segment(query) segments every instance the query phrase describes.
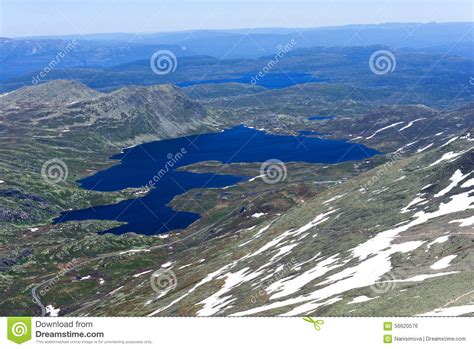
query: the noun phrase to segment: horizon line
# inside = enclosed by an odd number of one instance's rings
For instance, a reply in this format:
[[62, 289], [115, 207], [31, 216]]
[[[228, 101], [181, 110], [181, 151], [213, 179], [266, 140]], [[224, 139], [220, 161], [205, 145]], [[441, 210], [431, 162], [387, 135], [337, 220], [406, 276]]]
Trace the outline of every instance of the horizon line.
[[440, 22], [436, 21], [418, 22], [398, 22], [360, 23], [351, 23], [339, 25], [312, 27], [296, 27], [292, 26], [272, 27], [251, 27], [229, 28], [206, 28], [163, 31], [128, 32], [94, 32], [82, 34], [81, 33], [59, 34], [28, 35], [22, 36], [0, 36], [0, 38], [9, 39], [16, 39], [23, 40], [36, 38], [41, 39], [81, 36], [116, 35], [142, 35], [177, 34], [191, 32], [203, 32], [207, 31], [211, 32], [223, 32], [261, 30], [290, 30], [299, 31], [348, 27], [365, 26], [400, 25], [419, 25], [436, 24], [440, 25], [447, 24], [470, 24], [474, 25], [474, 21], [452, 21]]

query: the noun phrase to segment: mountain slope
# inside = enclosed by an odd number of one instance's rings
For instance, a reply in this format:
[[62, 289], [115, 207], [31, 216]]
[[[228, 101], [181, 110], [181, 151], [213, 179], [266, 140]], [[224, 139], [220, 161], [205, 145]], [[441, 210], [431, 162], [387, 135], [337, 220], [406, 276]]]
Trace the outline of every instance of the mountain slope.
[[[144, 191], [137, 190], [103, 193], [78, 189], [76, 180], [115, 164], [109, 157], [126, 145], [218, 129], [228, 123], [228, 109], [205, 108], [174, 86], [130, 87], [78, 100], [78, 92], [60, 91], [62, 82], [33, 86], [37, 94], [56, 101], [54, 106], [36, 100], [13, 99], [0, 114], [0, 268], [5, 271], [0, 278], [0, 286], [5, 295], [0, 304], [1, 314], [34, 313], [38, 310], [31, 300], [32, 293], [44, 303], [61, 309], [60, 315], [256, 315], [409, 315], [433, 312], [441, 313], [457, 305], [460, 314], [469, 314], [472, 290], [473, 136], [462, 131], [472, 126], [472, 107], [468, 105], [458, 110], [438, 111], [422, 105], [394, 106], [373, 109], [353, 108], [349, 100], [343, 114], [333, 119], [312, 121], [315, 131], [331, 132], [328, 137], [343, 138], [352, 137], [388, 153], [362, 161], [328, 166], [288, 163], [288, 181], [269, 186], [259, 175], [260, 164], [236, 164], [222, 167], [220, 163], [197, 164], [193, 169], [199, 172], [216, 172], [250, 176], [250, 180], [229, 188], [192, 191], [170, 203], [176, 210], [199, 212], [203, 218], [185, 230], [152, 237], [130, 233], [118, 236], [96, 234], [121, 224], [115, 221], [68, 222], [55, 225], [49, 223], [60, 211], [102, 205], [140, 197]], [[291, 98], [294, 116], [287, 115], [281, 120], [253, 111], [256, 125], [288, 134], [307, 127], [281, 121], [295, 119], [305, 119], [310, 115], [300, 101], [315, 105], [338, 100], [338, 86], [310, 86], [314, 93], [301, 99]], [[163, 295], [150, 287], [150, 272], [165, 268], [176, 275], [177, 287]], [[41, 175], [43, 165], [49, 159], [61, 159], [67, 165], [68, 173], [62, 182], [52, 185]], [[269, 97], [268, 106], [282, 99], [280, 93], [265, 91], [257, 94]], [[52, 279], [55, 285], [43, 294], [33, 293]], [[253, 112], [244, 105], [242, 115]], [[404, 153], [393, 153], [405, 144]], [[230, 122], [247, 122], [249, 117]], [[81, 85], [73, 88], [85, 91]]]
[[[102, 194], [90, 193], [78, 189], [76, 179], [87, 176], [90, 172], [113, 165], [110, 155], [119, 153], [123, 147], [149, 141], [208, 131], [214, 129], [212, 118], [200, 104], [188, 98], [179, 88], [172, 86], [128, 87], [109, 94], [102, 94], [76, 82], [55, 81], [18, 90], [0, 98], [0, 159], [0, 225], [33, 224], [49, 220], [61, 212], [77, 205], [90, 205], [93, 201], [106, 202], [112, 198], [123, 198], [123, 193]], [[64, 161], [66, 179], [52, 188], [41, 174], [43, 166], [50, 160], [59, 161]]]
[[88, 128], [104, 136], [113, 141], [121, 141], [132, 138], [145, 137], [149, 139], [169, 138], [195, 130], [202, 129], [208, 115], [206, 110], [198, 103], [188, 98], [179, 88], [169, 85], [161, 85], [157, 86], [143, 87], [134, 86], [121, 89], [92, 100], [80, 102], [70, 106], [57, 117], [66, 122], [79, 116], [83, 124], [89, 124]]
[[[378, 168], [321, 195], [302, 207], [293, 209], [272, 223], [267, 221], [250, 232], [240, 245], [247, 243], [240, 253], [243, 257], [233, 260], [209, 281], [217, 286], [219, 281], [226, 283], [216, 293], [210, 294], [198, 304], [197, 315], [273, 315], [280, 314], [291, 315], [318, 314], [337, 315], [348, 314], [354, 309], [354, 314], [381, 315], [385, 313], [411, 315], [437, 308], [449, 300], [452, 293], [469, 291], [474, 276], [471, 271], [473, 242], [472, 220], [474, 205], [472, 186], [474, 163], [473, 138], [466, 136], [462, 141], [426, 154], [397, 162], [380, 177]], [[389, 297], [404, 298], [415, 293], [424, 299], [419, 305], [408, 308], [390, 306]], [[446, 293], [436, 287], [437, 297], [433, 299], [427, 298], [431, 286], [439, 285], [436, 277], [451, 281], [455, 286]], [[363, 296], [370, 298], [380, 297], [368, 308], [345, 304], [353, 298]], [[432, 268], [435, 262], [444, 257], [454, 255], [455, 259], [443, 269]], [[448, 242], [442, 249], [428, 244], [440, 237], [449, 235]], [[179, 308], [179, 303], [156, 314], [168, 314]], [[398, 294], [405, 286], [411, 290], [406, 296]], [[427, 283], [421, 283], [422, 275], [433, 279]], [[442, 272], [454, 274], [442, 277]], [[445, 162], [446, 154], [453, 154]], [[261, 232], [270, 223], [268, 230]], [[231, 284], [237, 278], [238, 284]]]
[[27, 137], [33, 133], [37, 137], [57, 138], [62, 137], [84, 137], [84, 141], [99, 136], [106, 142], [126, 145], [143, 140], [167, 138], [204, 128], [207, 121], [208, 113], [205, 108], [185, 95], [179, 88], [169, 85], [150, 86], [146, 87], [136, 86], [126, 87], [108, 94], [100, 93], [74, 81], [57, 80], [35, 86], [22, 88], [0, 97], [0, 101], [3, 111], [0, 115], [1, 127], [11, 136], [17, 134], [22, 137]]
[[103, 94], [90, 88], [79, 82], [68, 80], [56, 80], [37, 85], [24, 87], [6, 94], [0, 95], [0, 104], [1, 108], [16, 107], [20, 105], [35, 105], [36, 108], [40, 105], [48, 105], [52, 106], [63, 105], [79, 101], [98, 97]]
[[[258, 316], [279, 315], [297, 316], [311, 314], [326, 315], [413, 315], [432, 312], [436, 315], [455, 309], [460, 314], [472, 314], [472, 287], [474, 276], [472, 269], [474, 241], [473, 237], [474, 181], [474, 139], [471, 134], [465, 134], [446, 145], [383, 165], [341, 184], [337, 184], [308, 201], [292, 208], [281, 216], [266, 212], [250, 228], [208, 240], [184, 252], [162, 251], [167, 248], [145, 248], [120, 263], [124, 269], [131, 267], [128, 277], [122, 273], [119, 280], [105, 278], [106, 282], [112, 282], [114, 289], [102, 290], [93, 301], [73, 305], [69, 315], [147, 315], [154, 316], [187, 315], [254, 315]], [[155, 293], [150, 286], [150, 274], [153, 264], [176, 274], [177, 287], [164, 295]], [[99, 269], [87, 267], [75, 271], [78, 275], [101, 273]], [[55, 302], [50, 296], [47, 302]]]

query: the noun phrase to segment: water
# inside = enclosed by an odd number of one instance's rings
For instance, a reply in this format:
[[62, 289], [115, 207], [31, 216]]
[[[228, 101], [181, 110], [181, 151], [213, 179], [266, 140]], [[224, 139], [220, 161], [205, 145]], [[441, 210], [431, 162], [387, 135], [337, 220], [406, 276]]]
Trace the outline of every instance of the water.
[[273, 135], [243, 126], [238, 126], [218, 133], [210, 133], [148, 143], [127, 149], [111, 158], [121, 160], [117, 165], [79, 181], [81, 188], [103, 192], [120, 190], [126, 188], [139, 188], [153, 183], [155, 188], [139, 200], [131, 199], [110, 205], [98, 206], [80, 210], [64, 212], [54, 223], [67, 221], [92, 219], [121, 221], [127, 224], [107, 231], [116, 234], [121, 234], [132, 231], [137, 233], [149, 235], [162, 233], [172, 230], [185, 228], [201, 217], [197, 214], [190, 212], [178, 212], [167, 206], [174, 197], [195, 188], [222, 188], [247, 179], [243, 177], [209, 173], [201, 174], [176, 170], [180, 167], [203, 161], [215, 160], [224, 163], [247, 162], [264, 162], [270, 159], [278, 159], [284, 162], [295, 161], [313, 163], [335, 163], [366, 158], [379, 153], [365, 146], [338, 140], [325, 140], [314, 137]]
[[312, 121], [325, 120], [329, 120], [334, 119], [334, 116], [311, 116], [313, 117], [309, 117], [308, 120]]
[[309, 130], [299, 130], [298, 133], [301, 136], [319, 136], [328, 135], [328, 133], [323, 133], [315, 131]]
[[257, 73], [252, 73], [240, 75], [225, 79], [201, 80], [188, 81], [176, 84], [178, 87], [185, 87], [199, 84], [218, 83], [223, 83], [234, 82], [246, 84], [252, 84], [264, 87], [270, 89], [281, 89], [299, 84], [319, 82], [324, 82], [324, 79], [318, 78], [306, 73], [270, 73], [256, 79]]

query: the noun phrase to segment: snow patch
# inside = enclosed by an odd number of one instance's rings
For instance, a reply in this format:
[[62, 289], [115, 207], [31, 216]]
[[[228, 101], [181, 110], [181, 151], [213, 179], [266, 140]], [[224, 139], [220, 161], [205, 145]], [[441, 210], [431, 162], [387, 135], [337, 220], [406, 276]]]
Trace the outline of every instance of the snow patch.
[[470, 226], [474, 224], [474, 216], [473, 216], [463, 219], [454, 220], [449, 222], [450, 224], [453, 223], [460, 223], [459, 227], [465, 227]]
[[423, 281], [427, 279], [443, 276], [452, 274], [459, 273], [459, 271], [450, 271], [452, 272], [447, 272], [432, 274], [423, 274], [412, 277], [408, 279], [396, 280], [392, 280], [392, 282], [416, 282]]
[[420, 119], [416, 119], [410, 122], [405, 126], [398, 130], [398, 131], [402, 131], [406, 129], [411, 127], [415, 122], [420, 121], [425, 119], [427, 118], [418, 118]]
[[144, 275], [151, 272], [153, 270], [151, 269], [149, 270], [147, 270], [133, 275], [134, 278], [141, 277], [139, 276]]
[[461, 185], [461, 188], [468, 188], [474, 186], [474, 178], [473, 178], [471, 179], [470, 179]]
[[51, 317], [55, 317], [59, 316], [60, 308], [54, 308], [54, 306], [50, 304], [51, 305], [47, 305], [45, 309], [46, 314]]
[[332, 198], [327, 200], [323, 202], [323, 204], [327, 204], [336, 200], [345, 196], [347, 194], [340, 194], [342, 195], [337, 195]]
[[406, 213], [410, 211], [410, 207], [413, 206], [418, 205], [422, 203], [426, 203], [428, 201], [420, 196], [415, 197], [408, 205], [401, 209], [400, 213]]
[[305, 285], [317, 278], [322, 276], [331, 270], [341, 266], [341, 264], [334, 264], [338, 261], [337, 254], [335, 254], [319, 262], [312, 268], [294, 277], [288, 277], [278, 280], [267, 287], [266, 292], [271, 295], [270, 300], [276, 299], [288, 296], [300, 290]]
[[426, 248], [425, 252], [428, 252], [429, 248], [434, 244], [438, 243], [440, 244], [445, 242], [449, 240], [449, 235], [447, 235], [439, 237], [428, 244]]
[[230, 272], [224, 275], [220, 279], [225, 278], [225, 282], [222, 288], [218, 291], [198, 304], [202, 304], [204, 306], [197, 312], [197, 316], [211, 316], [217, 313], [228, 305], [234, 300], [231, 295], [225, 296], [225, 294], [230, 292], [234, 287], [239, 285], [243, 283], [254, 279], [258, 276], [264, 271], [247, 273], [250, 268], [246, 267], [236, 272]]
[[252, 178], [248, 180], [248, 182], [252, 182], [256, 179], [260, 178], [265, 177], [265, 174], [261, 175], [259, 175]]
[[459, 169], [455, 171], [455, 172], [450, 179], [451, 183], [444, 189], [442, 190], [438, 193], [434, 195], [434, 197], [438, 197], [442, 196], [446, 194], [456, 187], [459, 183], [469, 176], [471, 173], [464, 175], [462, 173]]
[[452, 138], [442, 145], [440, 146], [441, 148], [446, 146], [453, 142], [459, 138], [459, 136], [455, 136], [457, 137]]
[[447, 153], [443, 154], [441, 158], [430, 165], [427, 168], [435, 166], [442, 162], [447, 161], [452, 161], [454, 160], [468, 151], [470, 151], [472, 148], [465, 151], [459, 152], [457, 153], [452, 151]]
[[405, 179], [407, 177], [404, 175], [394, 180], [394, 182], [397, 182]]
[[380, 297], [378, 296], [371, 298], [368, 297], [364, 295], [356, 297], [351, 301], [346, 304], [353, 304], [366, 302]]
[[417, 150], [416, 153], [420, 153], [428, 149], [433, 146], [433, 143], [430, 144], [424, 147]]
[[436, 270], [444, 269], [448, 267], [449, 267], [450, 264], [452, 260], [453, 260], [458, 256], [456, 255], [451, 255], [444, 257], [436, 262], [430, 266], [431, 269]]
[[178, 268], [179, 270], [182, 269], [186, 268], [192, 265], [194, 263], [191, 263], [184, 265]]
[[382, 128], [376, 131], [370, 136], [365, 139], [370, 139], [372, 138], [379, 133], [383, 131], [394, 127], [403, 123], [405, 122], [398, 122], [393, 124], [392, 124]]

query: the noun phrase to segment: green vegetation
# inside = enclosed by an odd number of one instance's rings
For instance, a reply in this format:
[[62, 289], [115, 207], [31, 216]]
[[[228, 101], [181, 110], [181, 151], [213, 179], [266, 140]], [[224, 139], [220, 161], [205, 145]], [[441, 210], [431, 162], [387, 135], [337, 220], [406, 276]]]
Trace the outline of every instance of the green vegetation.
[[[110, 93], [95, 92], [82, 85], [59, 81], [28, 88], [0, 98], [2, 109], [0, 116], [0, 263], [1, 315], [39, 315], [41, 310], [31, 299], [35, 289], [42, 303], [62, 309], [60, 315], [147, 315], [163, 307], [156, 315], [195, 315], [204, 309], [203, 300], [226, 287], [225, 273], [232, 272], [244, 279], [254, 272], [260, 275], [230, 287], [214, 314], [227, 315], [310, 294], [324, 288], [328, 278], [348, 268], [358, 268], [360, 261], [351, 257], [351, 250], [382, 232], [404, 224], [417, 212], [434, 213], [453, 196], [469, 190], [457, 186], [448, 195], [434, 196], [447, 187], [454, 172], [471, 173], [473, 166], [472, 137], [467, 133], [473, 126], [472, 104], [440, 111], [421, 105], [390, 105], [374, 108], [374, 104], [392, 100], [393, 93], [338, 84], [307, 84], [279, 90], [267, 90], [255, 87], [236, 95], [241, 86], [234, 84], [199, 86], [199, 103], [190, 88], [182, 90], [173, 86], [129, 87]], [[217, 130], [242, 123], [274, 133], [297, 134], [300, 129], [324, 133], [318, 137], [341, 139], [351, 138], [386, 153], [366, 160], [328, 166], [297, 163], [287, 163], [288, 176], [285, 181], [270, 186], [259, 178], [222, 189], [194, 190], [176, 198], [171, 204], [175, 209], [199, 212], [203, 217], [186, 229], [161, 236], [143, 236], [132, 233], [119, 236], [96, 234], [121, 223], [101, 221], [69, 222], [52, 226], [51, 221], [63, 211], [111, 203], [144, 195], [142, 191], [130, 189], [107, 193], [81, 190], [75, 181], [114, 164], [109, 158], [123, 147], [148, 141]], [[335, 302], [317, 306], [305, 312], [321, 315], [410, 315], [430, 311], [454, 300], [456, 305], [469, 304], [468, 294], [472, 285], [472, 227], [450, 222], [472, 216], [470, 208], [438, 217], [404, 231], [391, 244], [423, 240], [423, 244], [415, 249], [390, 255], [391, 274], [400, 279], [435, 273], [429, 266], [437, 259], [454, 254], [458, 255], [447, 270], [459, 272], [416, 282], [403, 282], [382, 295], [365, 285], [344, 291]], [[338, 263], [347, 262], [303, 284], [290, 295], [275, 300], [264, 278], [289, 281], [308, 272], [319, 262], [336, 254]], [[259, 175], [260, 164], [239, 163], [225, 166], [215, 161], [191, 165], [180, 170], [234, 174], [253, 178]], [[176, 289], [160, 298], [150, 286], [150, 274], [144, 272], [159, 269], [168, 262], [178, 281]], [[67, 166], [67, 177], [55, 184], [49, 184], [41, 173], [45, 161], [60, 158]], [[281, 238], [281, 233], [296, 231], [332, 209], [329, 218], [294, 238]], [[255, 315], [274, 315], [288, 313], [300, 304], [288, 304], [263, 310]], [[401, 212], [422, 191], [428, 201], [413, 211]], [[460, 155], [433, 168], [428, 167], [449, 152]], [[433, 245], [426, 251], [428, 242], [449, 233], [449, 242]], [[309, 121], [311, 115], [335, 115], [333, 120]], [[347, 304], [361, 294], [374, 299], [367, 302]], [[224, 271], [207, 281], [202, 281], [220, 269]], [[290, 250], [276, 257], [282, 246]], [[393, 152], [401, 149], [403, 155], [394, 158]], [[376, 132], [394, 124], [399, 126]], [[399, 132], [412, 121], [413, 125]], [[268, 243], [271, 247], [259, 252]], [[201, 281], [205, 287], [195, 287]]]

